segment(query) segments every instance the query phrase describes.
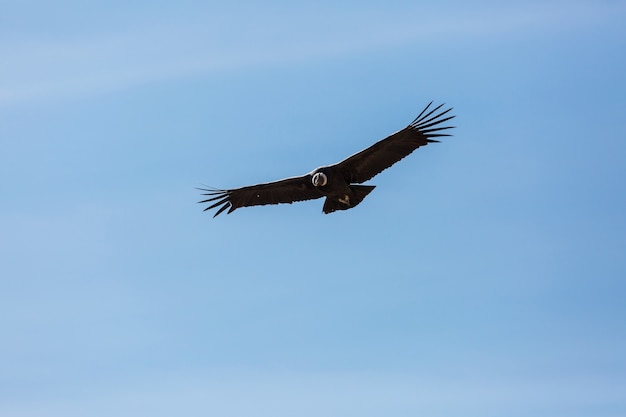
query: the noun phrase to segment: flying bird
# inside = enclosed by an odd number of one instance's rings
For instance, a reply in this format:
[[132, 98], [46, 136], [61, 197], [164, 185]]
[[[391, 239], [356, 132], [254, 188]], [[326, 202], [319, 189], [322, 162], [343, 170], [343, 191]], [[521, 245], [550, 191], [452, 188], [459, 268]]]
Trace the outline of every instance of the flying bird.
[[272, 204], [289, 203], [326, 197], [322, 211], [327, 214], [340, 210], [346, 210], [356, 206], [376, 187], [372, 185], [356, 185], [365, 182], [402, 159], [420, 147], [435, 142], [440, 142], [436, 138], [451, 135], [440, 132], [455, 127], [441, 125], [456, 116], [447, 114], [453, 109], [441, 110], [444, 103], [431, 109], [432, 101], [424, 109], [408, 126], [367, 148], [333, 165], [324, 166], [302, 176], [293, 177], [273, 182], [226, 190], [209, 188], [199, 188], [207, 198], [198, 203], [210, 203], [204, 211], [219, 207], [213, 218], [228, 209], [228, 214], [241, 207]]

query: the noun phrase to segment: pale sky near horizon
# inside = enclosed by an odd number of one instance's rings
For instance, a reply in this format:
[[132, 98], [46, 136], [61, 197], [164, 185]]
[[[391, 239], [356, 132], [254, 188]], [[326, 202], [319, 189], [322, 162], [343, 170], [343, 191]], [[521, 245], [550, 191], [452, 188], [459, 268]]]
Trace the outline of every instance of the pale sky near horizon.
[[[0, 329], [0, 415], [16, 417], [151, 416], [459, 416], [614, 417], [626, 415], [626, 164], [626, 25], [625, 1], [517, 2], [242, 2], [225, 4], [193, 2], [0, 1]], [[454, 107], [454, 136], [419, 150], [367, 183], [378, 186], [356, 209], [322, 215], [323, 200], [243, 209], [214, 218], [198, 204], [200, 185], [231, 188], [302, 174], [345, 157], [406, 126], [430, 100]]]

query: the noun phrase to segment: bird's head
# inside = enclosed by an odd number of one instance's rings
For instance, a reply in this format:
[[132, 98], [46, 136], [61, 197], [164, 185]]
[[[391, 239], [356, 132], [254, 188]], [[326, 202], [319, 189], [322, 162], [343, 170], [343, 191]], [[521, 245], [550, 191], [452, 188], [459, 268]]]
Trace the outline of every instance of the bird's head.
[[316, 172], [312, 177], [312, 184], [316, 187], [321, 187], [326, 185], [328, 181], [327, 180], [327, 176], [322, 172]]

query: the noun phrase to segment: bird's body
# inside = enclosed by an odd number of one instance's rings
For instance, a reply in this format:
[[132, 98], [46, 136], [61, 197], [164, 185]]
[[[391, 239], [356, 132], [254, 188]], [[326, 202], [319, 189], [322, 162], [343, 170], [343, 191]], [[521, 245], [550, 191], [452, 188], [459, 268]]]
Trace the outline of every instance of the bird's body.
[[326, 197], [322, 212], [327, 214], [339, 210], [345, 210], [355, 207], [376, 187], [371, 185], [358, 185], [370, 179], [420, 147], [432, 142], [439, 142], [432, 138], [450, 135], [439, 132], [454, 126], [437, 126], [455, 116], [444, 117], [451, 109], [435, 113], [444, 105], [440, 105], [429, 111], [432, 101], [412, 123], [405, 128], [395, 133], [364, 150], [355, 154], [336, 164], [318, 168], [304, 176], [288, 178], [283, 180], [228, 190], [204, 188], [206, 198], [199, 203], [212, 203], [205, 211], [220, 206], [214, 217], [228, 209], [228, 214], [241, 207], [270, 204], [289, 203]]
[[318, 181], [315, 180], [316, 174], [324, 177], [324, 185], [320, 184], [316, 187], [326, 198], [323, 208], [323, 212], [327, 214], [339, 210], [345, 210], [353, 207], [359, 204], [376, 186], [367, 186], [352, 184], [346, 179], [350, 177], [337, 166], [333, 165], [319, 168], [314, 171], [311, 176], [313, 185]]

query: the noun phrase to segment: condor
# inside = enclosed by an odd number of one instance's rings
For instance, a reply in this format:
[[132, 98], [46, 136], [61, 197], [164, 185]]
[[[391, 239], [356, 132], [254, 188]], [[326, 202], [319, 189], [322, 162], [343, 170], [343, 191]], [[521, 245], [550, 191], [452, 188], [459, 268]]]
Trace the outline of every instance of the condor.
[[336, 164], [318, 168], [306, 175], [284, 179], [279, 181], [226, 190], [207, 188], [201, 188], [207, 198], [199, 202], [211, 204], [204, 211], [219, 207], [214, 217], [225, 211], [230, 213], [241, 207], [272, 204], [289, 203], [326, 197], [322, 212], [327, 214], [339, 210], [346, 210], [356, 206], [376, 187], [372, 185], [356, 185], [367, 181], [405, 157], [418, 148], [433, 142], [440, 142], [436, 138], [451, 135], [440, 132], [455, 127], [441, 125], [456, 116], [446, 115], [453, 109], [441, 110], [442, 104], [431, 109], [432, 101], [407, 127]]

